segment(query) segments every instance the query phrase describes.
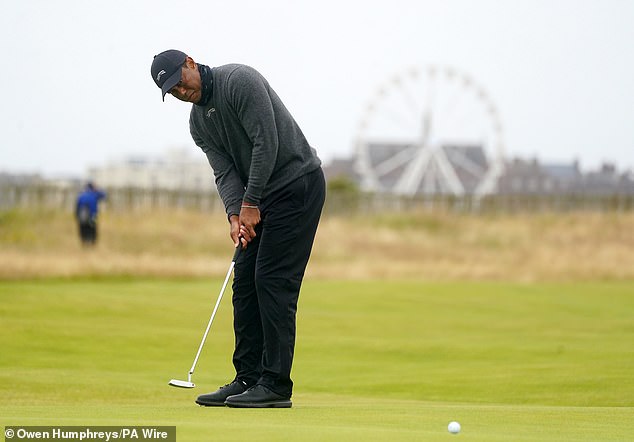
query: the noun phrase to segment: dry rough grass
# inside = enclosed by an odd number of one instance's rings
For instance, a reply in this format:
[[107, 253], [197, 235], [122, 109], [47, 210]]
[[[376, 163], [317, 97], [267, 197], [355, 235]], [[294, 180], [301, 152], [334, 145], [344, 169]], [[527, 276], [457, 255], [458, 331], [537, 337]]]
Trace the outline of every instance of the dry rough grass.
[[550, 214], [487, 216], [454, 216], [447, 214], [414, 214], [384, 215], [366, 219], [328, 219], [320, 228], [320, 238], [328, 238], [318, 249], [313, 262], [313, 271], [323, 277], [335, 272], [360, 278], [377, 277], [444, 279], [532, 281], [537, 280], [565, 280], [632, 279], [634, 275], [634, 214], [569, 213], [565, 214]]
[[[634, 213], [546, 213], [511, 215], [462, 215], [436, 213], [397, 213], [348, 217], [327, 216], [322, 220], [308, 272], [311, 277], [346, 279], [412, 278], [434, 280], [577, 281], [602, 280], [634, 280]], [[228, 238], [228, 225], [223, 214], [173, 210], [168, 211], [137, 213], [103, 213], [100, 222], [100, 242], [93, 250], [81, 249], [71, 214], [51, 211], [13, 211], [0, 213], [0, 279], [21, 279], [51, 277], [149, 276], [204, 277], [225, 275], [231, 254], [231, 245]]]

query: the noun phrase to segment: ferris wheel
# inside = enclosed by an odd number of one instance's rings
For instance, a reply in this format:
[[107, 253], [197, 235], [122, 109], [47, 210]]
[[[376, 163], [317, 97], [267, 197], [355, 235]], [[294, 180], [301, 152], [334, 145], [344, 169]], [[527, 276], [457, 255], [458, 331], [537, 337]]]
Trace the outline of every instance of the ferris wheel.
[[361, 179], [361, 187], [367, 191], [392, 193], [411, 196], [421, 194], [485, 195], [495, 191], [503, 165], [504, 150], [502, 126], [496, 107], [484, 89], [467, 74], [449, 67], [429, 67], [423, 70], [412, 68], [391, 77], [378, 88], [369, 101], [360, 120], [356, 139], [355, 168]]

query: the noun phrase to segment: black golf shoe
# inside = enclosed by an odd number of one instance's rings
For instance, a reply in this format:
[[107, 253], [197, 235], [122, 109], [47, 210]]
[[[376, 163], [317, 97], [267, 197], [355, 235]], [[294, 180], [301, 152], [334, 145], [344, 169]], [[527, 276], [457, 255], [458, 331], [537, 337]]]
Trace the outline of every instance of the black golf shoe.
[[230, 396], [225, 400], [225, 405], [236, 408], [291, 408], [292, 404], [290, 397], [283, 396], [276, 393], [264, 386], [259, 384], [240, 394]]
[[248, 387], [244, 381], [234, 380], [235, 381], [221, 387], [217, 391], [210, 393], [201, 395], [196, 399], [196, 403], [202, 406], [224, 406], [226, 398], [232, 395], [238, 395], [246, 391]]

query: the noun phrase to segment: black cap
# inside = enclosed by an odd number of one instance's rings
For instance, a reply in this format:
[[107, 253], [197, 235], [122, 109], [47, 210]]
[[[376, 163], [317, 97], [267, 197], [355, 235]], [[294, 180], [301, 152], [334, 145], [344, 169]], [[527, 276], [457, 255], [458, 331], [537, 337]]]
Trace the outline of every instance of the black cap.
[[162, 92], [163, 101], [165, 96], [181, 79], [181, 69], [187, 57], [186, 53], [176, 50], [167, 50], [155, 56], [152, 63], [151, 70], [151, 74], [153, 79]]

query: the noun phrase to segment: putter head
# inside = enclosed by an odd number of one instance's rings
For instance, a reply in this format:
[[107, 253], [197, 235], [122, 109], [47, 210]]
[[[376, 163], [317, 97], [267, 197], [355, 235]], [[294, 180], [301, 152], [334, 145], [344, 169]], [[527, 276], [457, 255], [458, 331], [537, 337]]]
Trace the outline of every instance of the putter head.
[[194, 388], [195, 386], [194, 382], [180, 380], [172, 379], [170, 381], [168, 385], [181, 388]]

